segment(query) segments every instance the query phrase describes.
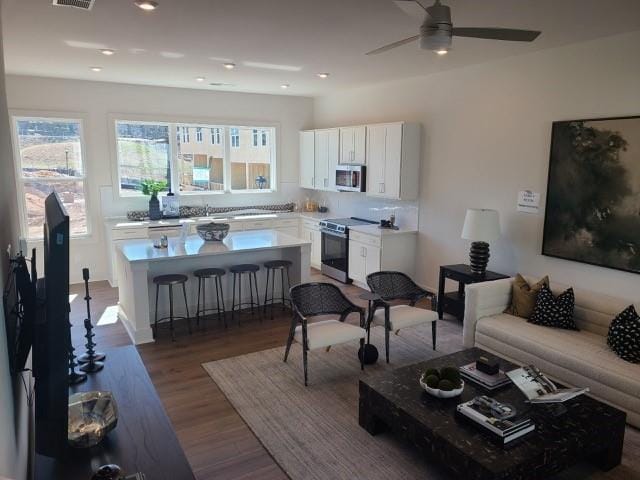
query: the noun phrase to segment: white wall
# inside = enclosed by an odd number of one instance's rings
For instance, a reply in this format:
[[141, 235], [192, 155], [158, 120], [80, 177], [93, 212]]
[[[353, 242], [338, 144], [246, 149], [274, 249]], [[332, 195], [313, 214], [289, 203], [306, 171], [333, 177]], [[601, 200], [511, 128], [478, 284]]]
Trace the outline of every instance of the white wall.
[[97, 280], [107, 278], [106, 250], [102, 217], [125, 215], [127, 210], [147, 208], [148, 198], [120, 199], [113, 195], [112, 164], [115, 160], [111, 136], [113, 125], [108, 121], [109, 114], [155, 115], [161, 119], [173, 118], [179, 121], [236, 121], [242, 124], [266, 122], [279, 124], [278, 165], [279, 188], [277, 193], [220, 195], [207, 197], [192, 197], [182, 200], [182, 204], [199, 205], [206, 202], [213, 206], [263, 204], [298, 199], [298, 130], [312, 126], [312, 99], [300, 97], [233, 93], [131, 85], [8, 75], [7, 80], [7, 94], [10, 110], [42, 110], [54, 112], [76, 112], [86, 118], [85, 135], [89, 198], [93, 233], [91, 239], [72, 241], [72, 282], [81, 280], [81, 267], [88, 266], [91, 270], [91, 278]]
[[[28, 412], [25, 393], [21, 379], [10, 376], [5, 328], [4, 310], [0, 307], [0, 477], [25, 479], [27, 474], [28, 436]], [[0, 226], [0, 290], [4, 289], [4, 283], [8, 266], [5, 252], [9, 243], [15, 248], [17, 239], [17, 203], [14, 180], [11, 174], [14, 168], [11, 146], [11, 139], [5, 89], [4, 62], [2, 52], [2, 38], [0, 21], [0, 173], [0, 206]]]
[[[423, 124], [423, 151], [420, 210], [419, 282], [432, 288], [436, 286], [439, 264], [467, 262], [468, 245], [460, 237], [466, 207], [496, 208], [501, 214], [503, 237], [492, 245], [491, 269], [511, 274], [519, 271], [535, 275], [550, 274], [553, 280], [636, 300], [640, 297], [640, 276], [608, 269], [540, 256], [544, 214], [533, 215], [516, 212], [517, 192], [526, 188], [545, 195], [552, 120], [640, 114], [640, 31], [585, 43], [572, 45], [428, 76], [351, 90], [314, 100], [315, 127], [321, 127], [398, 120], [417, 121]], [[437, 57], [425, 52], [425, 61], [438, 61]]]

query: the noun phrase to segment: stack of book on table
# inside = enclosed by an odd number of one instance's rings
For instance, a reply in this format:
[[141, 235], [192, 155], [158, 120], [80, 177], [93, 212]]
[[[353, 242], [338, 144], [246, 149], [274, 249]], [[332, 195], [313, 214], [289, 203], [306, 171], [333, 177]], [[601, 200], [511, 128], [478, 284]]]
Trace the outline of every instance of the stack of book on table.
[[588, 392], [590, 388], [568, 388], [560, 389], [535, 366], [530, 365], [507, 372], [507, 376], [525, 395], [530, 403], [561, 403]]
[[471, 400], [463, 403], [457, 406], [457, 412], [468, 420], [479, 426], [490, 435], [490, 437], [500, 445], [504, 446], [518, 439], [535, 430], [535, 425], [529, 417], [517, 414], [515, 408], [507, 404], [501, 403], [490, 397], [486, 396], [479, 396]]
[[489, 390], [494, 390], [510, 383], [510, 379], [506, 375], [503, 370], [499, 370], [498, 373], [492, 375], [478, 370], [475, 362], [465, 365], [459, 368], [461, 376], [472, 381]]

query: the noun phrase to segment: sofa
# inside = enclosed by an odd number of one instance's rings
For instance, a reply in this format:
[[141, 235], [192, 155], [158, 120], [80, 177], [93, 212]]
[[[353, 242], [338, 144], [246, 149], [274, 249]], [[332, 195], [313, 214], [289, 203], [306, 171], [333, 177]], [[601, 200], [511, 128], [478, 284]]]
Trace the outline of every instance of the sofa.
[[[467, 285], [465, 291], [465, 310], [463, 330], [463, 342], [466, 347], [476, 346], [521, 365], [534, 364], [551, 378], [571, 387], [589, 387], [591, 396], [627, 412], [627, 423], [640, 428], [640, 364], [633, 364], [620, 358], [608, 348], [606, 341], [609, 325], [613, 318], [633, 302], [574, 288], [575, 298], [574, 319], [580, 331], [565, 330], [535, 325], [522, 318], [503, 313], [510, 304], [513, 278]], [[549, 286], [555, 295], [565, 290], [567, 286], [553, 283]], [[538, 279], [525, 277], [530, 284]]]

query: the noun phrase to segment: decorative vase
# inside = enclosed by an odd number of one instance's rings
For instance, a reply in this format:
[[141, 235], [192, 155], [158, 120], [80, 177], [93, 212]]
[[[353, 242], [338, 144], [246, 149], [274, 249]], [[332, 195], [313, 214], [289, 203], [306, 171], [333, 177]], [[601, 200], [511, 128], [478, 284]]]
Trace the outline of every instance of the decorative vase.
[[159, 220], [163, 217], [160, 209], [160, 204], [159, 200], [156, 195], [152, 195], [149, 201], [149, 216], [150, 220]]

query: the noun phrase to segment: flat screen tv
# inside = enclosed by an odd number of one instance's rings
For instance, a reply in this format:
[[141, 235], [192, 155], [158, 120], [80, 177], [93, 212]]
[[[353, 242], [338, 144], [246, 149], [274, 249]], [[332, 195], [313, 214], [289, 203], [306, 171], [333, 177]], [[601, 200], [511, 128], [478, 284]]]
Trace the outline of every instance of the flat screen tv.
[[553, 123], [542, 253], [549, 256], [631, 272], [640, 274], [640, 116], [559, 121]]
[[34, 330], [33, 367], [35, 399], [35, 447], [36, 453], [52, 457], [62, 457], [67, 447], [68, 413], [68, 355], [70, 343], [69, 302], [69, 247], [70, 231], [69, 216], [55, 191], [45, 199], [44, 252], [44, 280], [38, 280], [38, 296], [43, 302]]

